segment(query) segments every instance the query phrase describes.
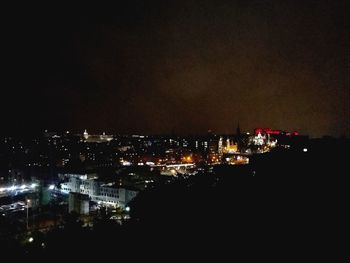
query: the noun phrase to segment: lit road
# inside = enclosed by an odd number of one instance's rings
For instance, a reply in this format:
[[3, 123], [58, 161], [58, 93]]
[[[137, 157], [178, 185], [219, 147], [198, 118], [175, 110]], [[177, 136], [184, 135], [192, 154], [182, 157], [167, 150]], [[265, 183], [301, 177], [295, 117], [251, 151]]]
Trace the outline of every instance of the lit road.
[[33, 192], [37, 190], [38, 185], [34, 183], [30, 183], [32, 184], [13, 185], [5, 187], [0, 187], [0, 197], [11, 196], [20, 194]]

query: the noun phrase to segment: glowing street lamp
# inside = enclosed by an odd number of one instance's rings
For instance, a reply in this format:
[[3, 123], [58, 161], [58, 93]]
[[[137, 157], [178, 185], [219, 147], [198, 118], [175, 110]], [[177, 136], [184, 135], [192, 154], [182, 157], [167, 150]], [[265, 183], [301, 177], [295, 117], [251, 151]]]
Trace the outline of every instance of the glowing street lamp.
[[26, 223], [27, 231], [29, 228], [29, 221], [28, 223], [29, 215], [29, 205], [31, 201], [30, 199], [25, 200], [27, 201], [27, 208], [26, 219]]

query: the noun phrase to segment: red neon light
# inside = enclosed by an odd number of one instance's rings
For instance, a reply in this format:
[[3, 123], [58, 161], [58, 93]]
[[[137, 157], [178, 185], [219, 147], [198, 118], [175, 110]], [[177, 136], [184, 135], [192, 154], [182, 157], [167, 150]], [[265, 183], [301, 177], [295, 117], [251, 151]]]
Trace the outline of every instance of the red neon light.
[[274, 130], [266, 128], [259, 128], [255, 129], [255, 134], [261, 133], [272, 134], [277, 134], [277, 135], [281, 134], [281, 131], [279, 130]]
[[256, 128], [254, 131], [256, 135], [260, 133], [260, 134], [263, 133], [275, 135], [287, 134], [285, 135], [289, 136], [298, 136], [299, 134], [299, 133], [295, 131], [293, 132], [287, 132], [279, 130], [274, 130], [267, 128]]

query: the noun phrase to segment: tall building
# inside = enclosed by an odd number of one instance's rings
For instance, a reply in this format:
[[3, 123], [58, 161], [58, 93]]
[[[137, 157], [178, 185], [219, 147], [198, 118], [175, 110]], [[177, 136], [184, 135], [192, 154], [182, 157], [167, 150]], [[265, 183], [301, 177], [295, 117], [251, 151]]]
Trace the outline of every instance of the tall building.
[[223, 152], [223, 138], [221, 135], [218, 142], [218, 152], [221, 156]]

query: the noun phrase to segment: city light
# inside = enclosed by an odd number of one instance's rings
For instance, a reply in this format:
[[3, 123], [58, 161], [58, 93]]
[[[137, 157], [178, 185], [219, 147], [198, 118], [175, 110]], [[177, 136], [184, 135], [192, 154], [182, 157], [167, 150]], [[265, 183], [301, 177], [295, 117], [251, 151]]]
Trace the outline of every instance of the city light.
[[[51, 231], [51, 223], [62, 227], [62, 231], [71, 231], [65, 227], [69, 222], [64, 215], [74, 212], [79, 216], [82, 226], [94, 232], [96, 220], [107, 214], [109, 219], [116, 219], [122, 228], [127, 219], [142, 220], [143, 206], [153, 205], [153, 201], [161, 200], [163, 196], [153, 196], [160, 188], [159, 195], [172, 191], [169, 202], [174, 197], [179, 206], [191, 204], [191, 197], [203, 203], [197, 196], [205, 192], [209, 193], [211, 198], [216, 198], [216, 190], [224, 191], [229, 188], [222, 188], [223, 183], [230, 187], [230, 178], [259, 177], [279, 175], [285, 173], [298, 175], [296, 169], [275, 169], [274, 167], [290, 162], [294, 165], [308, 165], [310, 162], [303, 162], [305, 158], [311, 159], [317, 154], [313, 141], [303, 136], [292, 138], [282, 131], [280, 135], [271, 130], [256, 130], [260, 133], [237, 133], [184, 137], [176, 136], [170, 145], [168, 135], [159, 137], [147, 137], [144, 141], [139, 137], [133, 140], [127, 135], [115, 140], [115, 144], [99, 144], [88, 142], [84, 143], [78, 142], [76, 146], [66, 140], [54, 139], [51, 135], [48, 142], [57, 152], [57, 160], [50, 161], [50, 158], [43, 158], [41, 165], [46, 166], [47, 161], [57, 166], [57, 176], [51, 176], [49, 168], [46, 176], [40, 177], [41, 173], [25, 176], [24, 172], [12, 170], [12, 175], [7, 178], [0, 177], [0, 195], [8, 203], [0, 206], [0, 216], [5, 224], [16, 224], [22, 232], [18, 237], [25, 247], [31, 249], [46, 248], [45, 237], [47, 231]], [[78, 162], [61, 169], [62, 160], [75, 158]], [[328, 157], [337, 154], [326, 151], [327, 148], [321, 148], [324, 152], [319, 153]], [[315, 170], [300, 169], [300, 174]], [[32, 234], [35, 231], [40, 231], [40, 238]], [[147, 199], [147, 194], [151, 193], [151, 199]], [[158, 211], [145, 208], [152, 213]], [[133, 204], [133, 213], [129, 204]], [[183, 198], [179, 203], [176, 198]], [[167, 202], [171, 207], [175, 204]], [[288, 159], [295, 156], [295, 160]], [[55, 145], [52, 140], [57, 140]], [[63, 150], [68, 149], [68, 154]], [[47, 152], [44, 156], [50, 156]], [[157, 207], [156, 201], [153, 207]], [[84, 159], [79, 158], [83, 155]]]
[[26, 227], [28, 231], [29, 228], [29, 203], [32, 201], [29, 199], [27, 199], [27, 204], [26, 209], [27, 207], [26, 212]]
[[53, 259], [68, 261], [75, 256], [82, 259], [98, 257], [100, 261], [131, 259], [136, 256], [143, 260], [165, 254], [164, 258], [185, 258], [192, 252], [198, 258], [211, 256], [217, 259], [243, 255], [261, 258], [261, 254], [284, 254], [284, 250], [305, 251], [314, 258], [319, 250], [338, 258], [346, 243], [340, 238], [348, 224], [346, 217], [348, 186], [345, 182], [350, 171], [350, 73], [350, 4], [350, 0], [326, 1], [185, 1], [121, 1], [110, 7], [84, 4], [77, 7], [57, 5], [42, 9], [31, 3], [24, 8], [4, 8], [2, 38], [4, 67], [1, 108], [0, 161], [0, 258], [6, 263], [8, 254], [11, 261]]
[[131, 162], [125, 161], [123, 161], [122, 164], [124, 166], [131, 166]]
[[38, 186], [38, 185], [34, 183], [30, 185], [22, 184], [24, 185], [13, 185], [8, 187], [4, 187], [0, 188], [0, 192], [10, 191], [10, 192], [12, 191], [21, 190], [21, 192], [26, 190], [30, 190], [28, 188], [34, 189], [34, 188]]

